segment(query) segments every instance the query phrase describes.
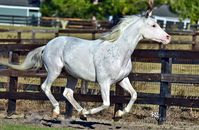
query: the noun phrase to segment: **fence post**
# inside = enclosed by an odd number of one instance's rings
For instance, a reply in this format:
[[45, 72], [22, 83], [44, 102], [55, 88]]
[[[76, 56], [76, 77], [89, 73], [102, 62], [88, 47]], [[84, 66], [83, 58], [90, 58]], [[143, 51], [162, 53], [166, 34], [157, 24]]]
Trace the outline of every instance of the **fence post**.
[[[172, 58], [162, 58], [161, 61], [161, 74], [171, 74], [172, 70]], [[165, 98], [170, 96], [171, 94], [171, 84], [167, 82], [161, 82], [160, 85], [160, 97]], [[159, 108], [159, 117], [158, 124], [160, 125], [164, 123], [165, 120], [166, 122], [166, 116], [167, 106], [165, 105], [160, 105]]]
[[92, 40], [95, 40], [95, 32], [92, 32]]
[[55, 37], [58, 37], [59, 35], [59, 29], [56, 33], [55, 31]]
[[35, 42], [35, 38], [36, 34], [34, 30], [32, 30], [32, 41], [33, 45]]
[[[124, 94], [124, 89], [122, 89], [122, 88], [117, 82], [115, 92], [115, 96], [123, 96]], [[116, 103], [115, 106], [114, 111], [114, 115], [115, 117], [115, 113], [119, 110], [123, 110], [123, 104], [121, 103]]]
[[[9, 79], [9, 85], [8, 83], [9, 87], [9, 95], [13, 95], [12, 94], [13, 92], [17, 92], [18, 81], [18, 77], [10, 76]], [[8, 104], [7, 115], [10, 116], [15, 113], [16, 109], [16, 99], [8, 98]], [[9, 62], [14, 63], [19, 63], [19, 54], [15, 52], [10, 52], [9, 55]], [[18, 30], [17, 35], [18, 40], [16, 44], [20, 44], [21, 42], [21, 32], [19, 31]], [[10, 97], [12, 96], [8, 96]]]
[[18, 40], [17, 44], [20, 44], [21, 42], [21, 31], [18, 31], [17, 34], [17, 38]]
[[71, 104], [67, 99], [65, 102], [65, 118], [69, 118], [72, 117], [73, 110], [73, 106]]
[[197, 36], [197, 32], [195, 30], [194, 33], [192, 36], [192, 50], [196, 50], [197, 48], [197, 40], [196, 42]]
[[[19, 77], [16, 77], [10, 76], [9, 81], [9, 95], [12, 95], [13, 92], [17, 92], [18, 78]], [[10, 116], [15, 113], [16, 109], [16, 99], [10, 98], [12, 96], [9, 96], [8, 100], [8, 104], [7, 115]], [[13, 63], [19, 62], [19, 55], [17, 53], [11, 52], [10, 52], [9, 56], [10, 62], [15, 62]]]

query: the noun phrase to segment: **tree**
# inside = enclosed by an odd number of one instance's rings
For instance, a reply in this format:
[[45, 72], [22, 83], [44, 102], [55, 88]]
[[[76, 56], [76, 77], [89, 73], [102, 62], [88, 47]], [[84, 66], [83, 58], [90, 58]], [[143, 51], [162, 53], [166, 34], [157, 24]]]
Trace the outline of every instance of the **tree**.
[[192, 23], [197, 23], [199, 19], [199, 0], [168, 0], [168, 2], [171, 6], [171, 9], [176, 12], [176, 13], [180, 15], [180, 18], [184, 19], [186, 18], [190, 18]]
[[[90, 1], [92, 0], [46, 0], [42, 3], [41, 7], [41, 11], [43, 16], [47, 16], [68, 17], [89, 18], [91, 18], [93, 14], [94, 15], [99, 19], [104, 19], [111, 15], [117, 15], [121, 16], [126, 15], [130, 15], [140, 13], [147, 10], [147, 0], [103, 0], [103, 2], [98, 3], [100, 4], [95, 5]], [[197, 22], [199, 18], [199, 0], [154, 0], [154, 6], [160, 5], [165, 3], [170, 5], [172, 10], [178, 14], [181, 19], [188, 18], [190, 18], [193, 23]]]
[[96, 5], [92, 4], [91, 0], [46, 0], [42, 3], [41, 7], [41, 11], [43, 16], [49, 16], [68, 17], [88, 18], [91, 18], [93, 14], [94, 15], [99, 19], [104, 19], [108, 17], [110, 15], [120, 15], [120, 16], [124, 15], [128, 15], [138, 13], [144, 10], [146, 10], [147, 7], [146, 0], [104, 0], [98, 4]]
[[44, 0], [46, 1], [42, 3], [41, 8], [42, 15], [46, 16], [50, 16], [65, 17], [75, 17], [86, 18], [88, 12], [87, 12], [91, 5], [90, 0]]
[[56, 14], [55, 11], [56, 9], [57, 11], [56, 7], [57, 8], [52, 1], [53, 0], [45, 0], [41, 5], [41, 12], [43, 16], [54, 16]]

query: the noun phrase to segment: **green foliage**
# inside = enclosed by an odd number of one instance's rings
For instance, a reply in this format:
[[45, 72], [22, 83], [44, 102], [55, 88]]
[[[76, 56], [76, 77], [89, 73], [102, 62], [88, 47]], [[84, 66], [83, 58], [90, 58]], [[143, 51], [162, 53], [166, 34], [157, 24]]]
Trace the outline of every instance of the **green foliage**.
[[168, 0], [168, 1], [171, 6], [172, 10], [173, 10], [177, 13], [179, 14], [182, 19], [186, 18], [190, 18], [192, 22], [193, 23], [197, 23], [197, 22], [199, 19], [199, 0]]
[[147, 1], [141, 0], [113, 0], [106, 0], [102, 2], [100, 6], [104, 9], [104, 14], [103, 14], [104, 16], [109, 15], [128, 15], [138, 13], [144, 9], [146, 10], [146, 4], [145, 2]]
[[46, 0], [42, 3], [41, 7], [41, 11], [43, 16], [54, 16], [56, 8], [57, 7], [53, 4], [52, 0]]
[[[91, 1], [92, 0], [46, 0], [42, 3], [41, 7], [41, 11], [44, 17], [45, 16], [49, 16], [66, 17], [70, 17], [75, 18], [73, 17], [84, 18], [90, 18], [94, 15], [99, 19], [104, 19], [108, 17], [110, 15], [118, 15], [122, 16], [123, 15], [127, 15], [139, 13], [143, 11], [146, 11], [147, 7], [147, 3], [146, 5], [147, 0], [104, 0], [98, 4], [97, 5], [93, 5]], [[156, 6], [162, 4], [168, 4], [170, 5], [172, 10], [177, 13], [179, 14], [180, 18], [184, 19], [185, 18], [190, 18], [193, 22], [197, 22], [199, 18], [199, 0], [154, 0], [155, 4], [153, 5]]]
[[46, 0], [42, 3], [41, 7], [41, 11], [43, 16], [51, 16], [66, 17], [70, 17], [75, 18], [73, 17], [84, 18], [90, 18], [94, 15], [99, 19], [104, 19], [108, 17], [110, 15], [128, 15], [138, 13], [142, 11], [147, 9], [147, 7], [146, 0], [105, 0], [96, 5], [95, 5], [89, 0]]
[[47, 0], [43, 2], [41, 6], [41, 11], [44, 16], [50, 16], [67, 17], [78, 17], [82, 18], [85, 17], [85, 19], [88, 12], [88, 8], [89, 9], [91, 4], [89, 0]]

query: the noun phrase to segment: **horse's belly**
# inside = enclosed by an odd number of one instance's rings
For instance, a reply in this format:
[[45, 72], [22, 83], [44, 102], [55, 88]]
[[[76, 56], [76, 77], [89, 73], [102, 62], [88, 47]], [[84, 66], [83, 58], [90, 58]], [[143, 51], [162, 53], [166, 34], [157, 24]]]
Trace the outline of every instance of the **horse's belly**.
[[76, 65], [73, 61], [74, 64], [70, 63], [65, 65], [65, 68], [68, 73], [73, 76], [77, 78], [83, 79], [89, 81], [95, 82], [95, 69], [93, 67], [89, 66], [82, 65], [78, 63]]
[[80, 78], [85, 80], [92, 81], [94, 82], [96, 78], [95, 74], [95, 70], [93, 62], [93, 60], [92, 56], [88, 51], [82, 52], [80, 50], [78, 51], [77, 51], [65, 54], [64, 58], [65, 68], [68, 73], [77, 78]]

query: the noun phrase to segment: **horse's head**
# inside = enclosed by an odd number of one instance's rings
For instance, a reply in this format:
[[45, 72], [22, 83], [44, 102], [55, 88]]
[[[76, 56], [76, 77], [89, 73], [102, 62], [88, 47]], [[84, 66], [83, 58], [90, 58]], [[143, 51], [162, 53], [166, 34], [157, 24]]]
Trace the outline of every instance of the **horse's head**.
[[155, 20], [150, 17], [146, 17], [148, 18], [143, 18], [144, 24], [141, 29], [142, 30], [140, 30], [143, 37], [143, 38], [153, 40], [158, 42], [162, 42], [164, 44], [168, 44], [170, 42], [171, 38], [171, 36], [166, 33], [157, 23]]
[[148, 11], [147, 9], [146, 15], [143, 19], [144, 24], [141, 29], [141, 33], [143, 37], [143, 38], [153, 40], [158, 42], [162, 42], [164, 44], [168, 44], [170, 42], [171, 38], [171, 36], [166, 33], [157, 23], [155, 20], [150, 17], [152, 14], [154, 0], [148, 0]]

